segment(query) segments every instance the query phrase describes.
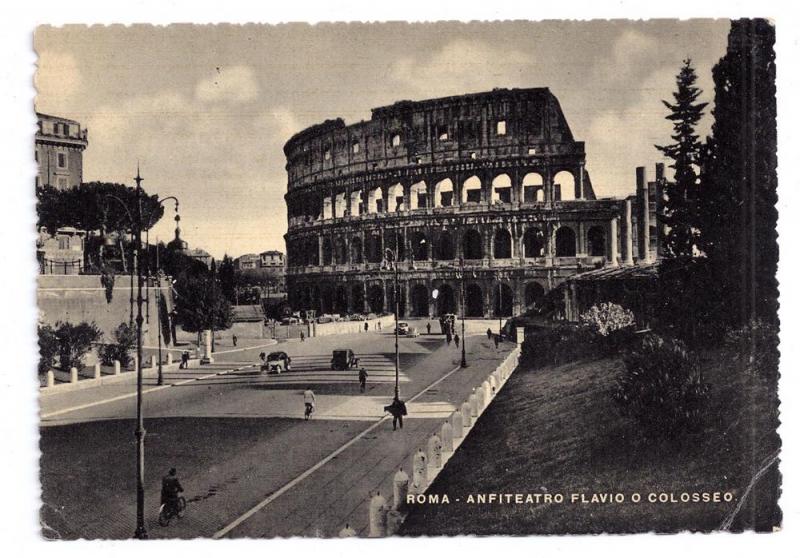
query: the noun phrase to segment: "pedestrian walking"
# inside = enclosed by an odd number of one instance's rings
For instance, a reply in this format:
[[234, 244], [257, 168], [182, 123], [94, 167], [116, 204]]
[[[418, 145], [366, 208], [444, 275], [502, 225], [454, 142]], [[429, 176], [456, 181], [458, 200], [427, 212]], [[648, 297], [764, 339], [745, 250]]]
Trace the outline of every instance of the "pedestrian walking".
[[491, 340], [492, 336], [492, 332], [491, 328], [488, 328], [486, 334], [487, 332], [487, 339]]
[[315, 404], [316, 402], [314, 393], [309, 386], [303, 393], [304, 402], [305, 408], [305, 420], [309, 420], [314, 410]]
[[454, 337], [454, 342], [457, 349], [459, 346], [460, 338], [458, 334], [456, 333]]
[[449, 346], [452, 340], [452, 336], [450, 331], [448, 330], [446, 334], [446, 341], [448, 346]]
[[366, 382], [368, 375], [367, 370], [363, 367], [361, 367], [359, 371], [358, 377], [360, 386], [360, 392], [363, 393], [365, 392]]
[[427, 334], [430, 335], [431, 331], [431, 325], [429, 321], [426, 325]]
[[181, 362], [179, 366], [180, 369], [186, 369], [188, 368], [189, 358], [189, 352], [188, 350], [184, 350], [181, 355]]
[[384, 410], [390, 413], [393, 418], [393, 431], [396, 431], [398, 423], [401, 429], [403, 428], [403, 416], [407, 415], [407, 409], [404, 402], [395, 397], [391, 405], [384, 407]]
[[367, 332], [369, 328], [369, 326], [368, 322], [364, 322], [364, 331]]
[[300, 338], [301, 342], [304, 342], [305, 336], [304, 332], [302, 330], [300, 333]]
[[236, 335], [232, 335], [232, 342], [234, 347], [238, 346], [237, 345], [238, 339]]
[[499, 348], [500, 336], [499, 334], [498, 334], [494, 336], [494, 343], [496, 348]]

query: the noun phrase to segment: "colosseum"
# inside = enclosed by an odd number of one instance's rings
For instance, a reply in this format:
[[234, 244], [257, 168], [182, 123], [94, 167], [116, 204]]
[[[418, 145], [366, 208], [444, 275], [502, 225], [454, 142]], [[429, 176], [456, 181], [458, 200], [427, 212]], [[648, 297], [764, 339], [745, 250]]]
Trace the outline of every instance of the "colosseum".
[[[624, 198], [597, 198], [585, 162], [584, 142], [575, 141], [556, 97], [547, 88], [507, 89], [416, 102], [404, 101], [372, 110], [372, 119], [348, 125], [338, 118], [307, 128], [291, 138], [284, 147], [287, 163], [287, 289], [292, 308], [339, 314], [392, 312], [396, 293], [401, 317], [425, 317], [453, 313], [474, 317], [512, 316], [541, 306], [547, 294], [572, 275], [602, 267], [628, 266], [651, 262], [656, 255], [655, 199], [663, 177], [663, 167], [656, 166], [656, 181], [648, 183], [643, 168], [636, 169], [637, 194]], [[400, 281], [395, 287], [395, 268]]]

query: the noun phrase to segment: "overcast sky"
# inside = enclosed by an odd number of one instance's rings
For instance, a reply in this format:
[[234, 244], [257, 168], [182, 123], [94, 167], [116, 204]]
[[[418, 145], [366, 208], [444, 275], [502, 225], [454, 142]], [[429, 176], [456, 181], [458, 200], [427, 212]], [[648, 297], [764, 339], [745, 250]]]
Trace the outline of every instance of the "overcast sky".
[[[728, 20], [655, 21], [651, 22], [594, 22], [391, 24], [352, 24], [257, 26], [135, 26], [38, 28], [34, 43], [39, 57], [37, 110], [79, 120], [89, 131], [89, 145], [84, 157], [84, 179], [132, 183], [139, 159], [147, 192], [180, 198], [183, 236], [194, 247], [203, 247], [216, 257], [275, 249], [284, 251], [286, 174], [282, 145], [296, 131], [329, 118], [342, 117], [348, 123], [370, 118], [370, 109], [404, 99], [415, 100], [487, 90], [497, 87], [549, 87], [560, 102], [575, 138], [586, 142], [587, 168], [598, 196], [622, 195], [635, 190], [635, 169], [662, 160], [652, 144], [669, 142], [670, 125], [660, 99], [670, 99], [682, 59], [691, 58], [698, 72], [704, 100], [713, 101], [712, 67], [725, 51]], [[174, 226], [171, 210], [153, 232], [161, 239], [170, 240]], [[700, 130], [706, 134], [712, 118], [707, 113]]]

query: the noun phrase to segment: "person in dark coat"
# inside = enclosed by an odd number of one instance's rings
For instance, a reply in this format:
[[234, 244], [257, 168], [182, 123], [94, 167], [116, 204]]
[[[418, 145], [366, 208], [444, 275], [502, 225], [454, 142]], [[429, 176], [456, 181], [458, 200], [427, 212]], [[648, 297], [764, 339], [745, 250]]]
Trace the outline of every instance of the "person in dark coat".
[[359, 375], [358, 375], [360, 387], [360, 392], [363, 393], [365, 392], [366, 380], [367, 380], [368, 374], [365, 368], [361, 367], [359, 371]]
[[431, 332], [431, 325], [429, 321], [426, 325], [427, 333], [429, 336]]
[[408, 414], [406, 406], [404, 402], [395, 397], [391, 405], [384, 407], [384, 410], [391, 414], [393, 418], [393, 431], [396, 431], [398, 422], [401, 429], [403, 428], [403, 419], [402, 417]]
[[184, 369], [188, 368], [189, 360], [189, 352], [185, 350], [185, 351], [182, 352], [181, 357], [181, 361], [179, 367], [180, 369]]
[[459, 346], [460, 338], [458, 334], [456, 333], [453, 339], [456, 347], [457, 349]]
[[449, 346], [452, 340], [452, 336], [449, 330], [448, 330], [446, 334], [446, 341], [448, 346]]
[[491, 341], [492, 336], [492, 332], [491, 328], [488, 328], [486, 332], [487, 334], [487, 339], [490, 339]]
[[166, 476], [162, 477], [161, 504], [174, 504], [177, 502], [179, 493], [184, 491], [177, 477], [177, 472], [175, 468], [171, 468]]
[[499, 348], [500, 336], [499, 334], [498, 334], [494, 336], [494, 343], [496, 348]]
[[232, 338], [232, 342], [234, 347], [238, 346], [237, 345], [238, 339], [236, 335], [233, 335]]

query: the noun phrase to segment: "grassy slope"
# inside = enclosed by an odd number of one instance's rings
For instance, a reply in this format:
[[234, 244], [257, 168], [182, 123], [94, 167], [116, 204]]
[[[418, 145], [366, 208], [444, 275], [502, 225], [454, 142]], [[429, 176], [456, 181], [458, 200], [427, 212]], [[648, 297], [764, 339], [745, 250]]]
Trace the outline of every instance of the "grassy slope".
[[[567, 499], [572, 492], [639, 492], [730, 491], [740, 496], [764, 458], [780, 447], [770, 409], [778, 408], [768, 386], [748, 378], [736, 368], [722, 351], [706, 357], [702, 368], [712, 387], [712, 402], [704, 432], [672, 444], [643, 444], [633, 423], [620, 417], [610, 397], [621, 363], [615, 360], [597, 360], [516, 372], [430, 489], [430, 494], [449, 494], [451, 505], [415, 505], [401, 531], [407, 535], [575, 533], [705, 530], [717, 529], [736, 503], [658, 504], [624, 504], [476, 505], [463, 502], [469, 493], [563, 493]], [[780, 480], [775, 466], [757, 483], [732, 528], [770, 530], [781, 521], [776, 502]]]

